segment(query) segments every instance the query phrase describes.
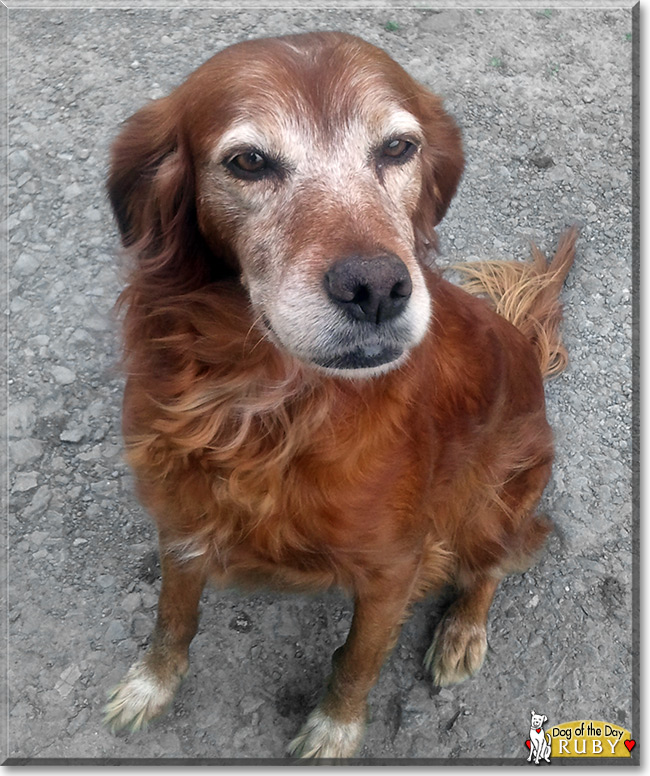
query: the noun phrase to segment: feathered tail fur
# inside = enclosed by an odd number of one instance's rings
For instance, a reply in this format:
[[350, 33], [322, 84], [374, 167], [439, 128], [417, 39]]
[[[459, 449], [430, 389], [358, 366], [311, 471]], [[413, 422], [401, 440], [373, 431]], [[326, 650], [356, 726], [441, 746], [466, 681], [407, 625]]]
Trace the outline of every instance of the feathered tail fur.
[[557, 375], [565, 369], [568, 359], [559, 329], [562, 316], [562, 307], [558, 299], [562, 285], [574, 260], [575, 244], [578, 234], [578, 227], [572, 227], [564, 233], [560, 239], [556, 253], [550, 263], [535, 245], [531, 245], [532, 255], [530, 262], [506, 261], [495, 260], [457, 265], [453, 268], [466, 275], [462, 287], [472, 295], [486, 295], [496, 311], [517, 327], [536, 347], [542, 375], [546, 377]]

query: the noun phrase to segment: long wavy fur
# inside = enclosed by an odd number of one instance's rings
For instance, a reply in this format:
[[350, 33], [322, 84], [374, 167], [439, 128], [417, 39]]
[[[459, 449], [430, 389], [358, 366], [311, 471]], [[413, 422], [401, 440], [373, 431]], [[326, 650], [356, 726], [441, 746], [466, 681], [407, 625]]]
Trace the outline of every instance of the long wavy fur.
[[560, 329], [563, 308], [558, 300], [561, 287], [573, 262], [578, 231], [577, 227], [572, 227], [562, 235], [556, 252], [550, 264], [535, 244], [531, 245], [532, 258], [530, 262], [506, 261], [482, 261], [453, 266], [466, 277], [461, 284], [464, 290], [474, 295], [486, 296], [496, 311], [519, 329], [534, 344], [543, 377], [556, 376], [566, 368], [568, 360], [567, 352], [562, 340]]

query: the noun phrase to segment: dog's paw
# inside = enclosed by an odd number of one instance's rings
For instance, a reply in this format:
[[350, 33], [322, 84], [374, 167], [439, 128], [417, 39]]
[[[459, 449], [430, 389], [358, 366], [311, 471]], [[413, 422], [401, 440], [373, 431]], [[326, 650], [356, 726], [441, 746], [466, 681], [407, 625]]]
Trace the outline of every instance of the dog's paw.
[[337, 722], [317, 707], [309, 716], [298, 734], [288, 746], [288, 751], [291, 756], [305, 758], [340, 758], [353, 757], [361, 746], [365, 728], [365, 721], [361, 719], [346, 723]]
[[483, 662], [487, 649], [486, 627], [466, 622], [450, 613], [443, 618], [437, 629], [432, 643], [425, 656], [424, 665], [431, 672], [435, 685], [444, 686], [461, 682], [479, 670]]
[[171, 702], [181, 681], [181, 675], [170, 675], [163, 681], [148, 667], [145, 659], [133, 665], [122, 680], [109, 694], [109, 699], [105, 709], [104, 723], [114, 731], [129, 726], [132, 732], [142, 728], [153, 718], [162, 714]]

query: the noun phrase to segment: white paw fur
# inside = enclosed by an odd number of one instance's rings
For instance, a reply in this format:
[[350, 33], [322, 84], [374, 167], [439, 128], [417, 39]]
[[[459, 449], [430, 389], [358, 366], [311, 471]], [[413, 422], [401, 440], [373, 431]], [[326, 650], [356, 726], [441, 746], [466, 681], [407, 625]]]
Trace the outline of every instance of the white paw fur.
[[354, 756], [361, 745], [366, 723], [362, 720], [346, 723], [337, 722], [317, 707], [309, 716], [298, 734], [288, 746], [288, 751], [292, 756], [306, 758], [342, 758]]
[[128, 725], [133, 732], [147, 725], [149, 720], [161, 714], [171, 702], [180, 683], [180, 677], [176, 677], [166, 684], [161, 682], [151, 671], [143, 660], [136, 663], [131, 667], [123, 679], [112, 691], [109, 695], [109, 701], [104, 709], [105, 713], [104, 721], [113, 731]]

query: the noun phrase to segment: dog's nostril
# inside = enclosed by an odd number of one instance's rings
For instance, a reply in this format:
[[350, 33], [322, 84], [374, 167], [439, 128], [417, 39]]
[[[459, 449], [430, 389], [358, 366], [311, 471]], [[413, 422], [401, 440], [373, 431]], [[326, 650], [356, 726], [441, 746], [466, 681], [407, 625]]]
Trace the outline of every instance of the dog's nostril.
[[356, 290], [351, 301], [355, 304], [362, 305], [370, 300], [371, 295], [370, 291], [367, 286], [363, 285]]
[[406, 266], [397, 256], [388, 254], [370, 258], [364, 258], [355, 256], [340, 260], [327, 271], [324, 277], [326, 290], [331, 300], [354, 319], [380, 324], [397, 316], [404, 310], [412, 291], [412, 282]]
[[394, 299], [404, 298], [404, 297], [408, 298], [412, 292], [412, 284], [409, 276], [408, 278], [398, 281], [392, 288], [390, 293], [390, 297]]

